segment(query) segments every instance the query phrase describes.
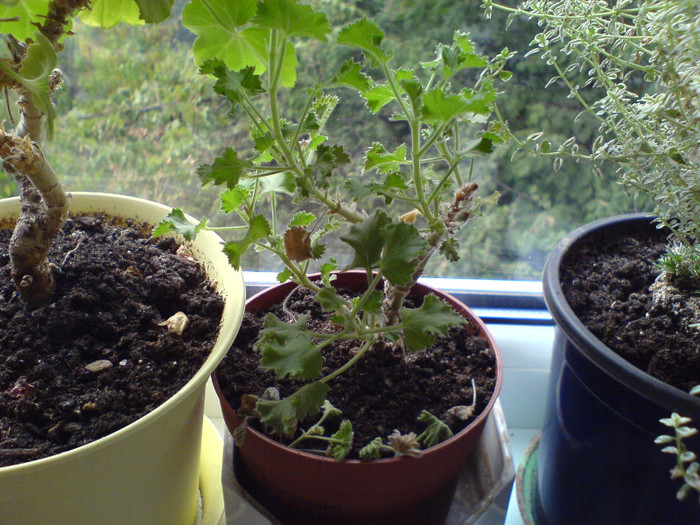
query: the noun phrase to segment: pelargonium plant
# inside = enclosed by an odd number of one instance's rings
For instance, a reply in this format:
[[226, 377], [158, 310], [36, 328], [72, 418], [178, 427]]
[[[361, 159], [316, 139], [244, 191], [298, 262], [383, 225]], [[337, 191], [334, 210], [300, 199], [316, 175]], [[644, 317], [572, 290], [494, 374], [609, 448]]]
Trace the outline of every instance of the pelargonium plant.
[[[392, 65], [392, 52], [383, 46], [383, 31], [367, 17], [333, 31], [325, 15], [296, 0], [245, 0], [225, 5], [207, 0], [193, 0], [183, 12], [183, 23], [199, 36], [193, 46], [203, 74], [215, 78], [215, 91], [228, 99], [250, 124], [250, 154], [229, 147], [212, 163], [198, 168], [201, 183], [221, 186], [221, 209], [229, 215], [233, 225], [221, 228], [238, 232], [237, 240], [227, 242], [223, 249], [236, 269], [250, 250], [269, 253], [285, 265], [278, 277], [281, 283], [290, 280], [312, 292], [324, 311], [329, 312], [339, 331], [332, 334], [313, 333], [307, 326], [305, 314], [291, 324], [270, 315], [256, 344], [263, 368], [306, 383], [287, 398], [279, 399], [275, 392], [246, 402], [265, 425], [282, 435], [294, 435], [301, 420], [320, 412], [320, 420], [293, 443], [325, 438], [331, 454], [340, 460], [347, 454], [352, 433], [350, 423], [343, 422], [337, 435], [321, 437], [322, 422], [334, 412], [326, 399], [332, 379], [361, 359], [380, 338], [400, 345], [406, 360], [464, 321], [444, 302], [429, 294], [418, 308], [404, 307], [404, 301], [433, 255], [456, 261], [460, 230], [481, 212], [482, 207], [497, 201], [497, 195], [480, 196], [472, 168], [476, 157], [487, 154], [502, 140], [498, 127], [489, 123], [496, 94], [493, 81], [508, 74], [502, 71], [509, 54], [507, 50], [490, 62], [476, 52], [467, 34], [457, 32], [451, 45], [438, 44], [435, 58], [411, 69]], [[390, 120], [408, 126], [410, 139], [394, 148], [368, 141], [362, 163], [353, 165], [346, 148], [325, 135], [325, 127], [341, 97], [358, 95], [366, 101], [369, 116], [382, 119], [390, 109]], [[295, 86], [296, 49], [310, 39], [354, 52], [333, 78], [321, 79], [308, 89]], [[406, 455], [416, 454], [418, 437], [427, 446], [447, 437], [444, 424], [428, 413], [421, 416], [431, 430], [421, 436], [393, 436], [389, 440]], [[343, 367], [322, 376], [322, 349], [342, 339], [359, 341], [357, 352]], [[367, 274], [367, 290], [351, 300], [341, 296], [331, 285], [337, 271], [360, 269]], [[159, 227], [157, 234], [175, 229], [190, 239], [200, 230], [211, 229], [206, 220], [192, 226], [177, 209]], [[352, 260], [342, 268], [326, 242], [333, 231], [351, 250]], [[282, 108], [293, 90], [307, 95], [297, 114]], [[350, 174], [344, 182], [350, 197], [342, 197], [332, 177], [341, 170]], [[461, 85], [466, 69], [481, 71], [471, 87]], [[364, 455], [372, 458], [385, 444], [375, 441]], [[234, 47], [240, 53], [222, 59], [219, 52]], [[311, 268], [319, 268], [321, 280], [309, 279]]]

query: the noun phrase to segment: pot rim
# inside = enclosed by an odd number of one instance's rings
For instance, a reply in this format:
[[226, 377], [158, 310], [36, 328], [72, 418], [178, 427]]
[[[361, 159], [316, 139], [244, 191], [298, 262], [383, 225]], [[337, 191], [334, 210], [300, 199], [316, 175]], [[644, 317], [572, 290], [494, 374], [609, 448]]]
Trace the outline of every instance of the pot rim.
[[[484, 425], [499, 396], [503, 380], [503, 364], [501, 355], [495, 340], [483, 321], [467, 306], [450, 294], [428, 285], [418, 282], [414, 289], [424, 290], [426, 295], [432, 293], [445, 300], [453, 306], [462, 309], [476, 326], [478, 333], [488, 341], [489, 346], [495, 354], [496, 363], [495, 367], [496, 383], [490, 399], [486, 406], [474, 421], [448, 439], [423, 451], [421, 458], [409, 458], [413, 461], [436, 454], [463, 436]], [[335, 459], [291, 448], [272, 439], [252, 427], [247, 427], [246, 432], [251, 433], [268, 444], [278, 449], [285, 449], [288, 453], [314, 460], [336, 465], [341, 464], [359, 466], [392, 464], [408, 459], [403, 457], [386, 458], [367, 461], [355, 459], [346, 459], [341, 462], [336, 461]], [[246, 307], [251, 303], [274, 289], [298, 286], [293, 281], [287, 282], [271, 286], [250, 297], [246, 302]], [[212, 375], [213, 383], [219, 400], [225, 402], [228, 409], [235, 413], [231, 405], [223, 396], [220, 390], [215, 370]], [[365, 274], [365, 272], [356, 270], [333, 272], [337, 275], [358, 274]], [[320, 278], [320, 274], [313, 274], [309, 276], [312, 280]]]
[[633, 213], [619, 215], [591, 222], [576, 229], [561, 240], [553, 250], [546, 261], [543, 273], [543, 289], [545, 302], [557, 326], [584, 356], [600, 369], [619, 382], [651, 401], [671, 411], [681, 412], [685, 415], [700, 414], [700, 398], [693, 396], [654, 377], [621, 357], [589, 331], [572, 310], [565, 298], [561, 287], [560, 276], [560, 269], [565, 258], [570, 250], [606, 229], [613, 227], [631, 228], [638, 223], [650, 223], [655, 219], [654, 215], [647, 213]]
[[[234, 340], [244, 312], [242, 301], [240, 305], [235, 303], [236, 295], [245, 298], [245, 288], [242, 272], [234, 270], [226, 261], [226, 279], [222, 276], [213, 283], [225, 299], [224, 311], [218, 337], [208, 357], [193, 377], [171, 397], [151, 411], [128, 425], [99, 439], [73, 449], [43, 458], [15, 465], [0, 467], [0, 472], [4, 475], [13, 475], [28, 469], [44, 469], [99, 450], [123, 439], [138, 429], [151, 425], [186, 399], [196, 390], [204, 385]], [[121, 208], [120, 202], [124, 202], [151, 210], [151, 215], [156, 214], [163, 217], [171, 211], [172, 207], [142, 198], [99, 192], [70, 192], [70, 213], [75, 203], [80, 213], [103, 212], [119, 215], [115, 208]], [[222, 241], [218, 235], [210, 231], [199, 232], [200, 239], [194, 241], [194, 245], [207, 244], [211, 247], [220, 245]], [[16, 204], [16, 209], [0, 218], [16, 217], [19, 211], [19, 197], [0, 199], [0, 206]], [[211, 264], [217, 259], [226, 259], [221, 249], [211, 253], [211, 259], [207, 264]], [[138, 215], [144, 212], [133, 211], [127, 217], [150, 223], [154, 222]], [[185, 215], [187, 219], [194, 224], [199, 223], [192, 216]], [[223, 281], [228, 291], [224, 290]]]

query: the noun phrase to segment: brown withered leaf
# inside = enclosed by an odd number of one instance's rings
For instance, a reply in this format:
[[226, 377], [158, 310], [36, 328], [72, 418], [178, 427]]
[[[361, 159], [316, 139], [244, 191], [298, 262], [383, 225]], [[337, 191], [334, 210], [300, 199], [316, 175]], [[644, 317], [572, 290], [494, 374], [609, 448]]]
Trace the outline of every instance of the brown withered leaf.
[[403, 435], [397, 430], [395, 430], [388, 438], [388, 443], [395, 451], [398, 456], [405, 456], [417, 458], [421, 456], [422, 452], [420, 448], [420, 444], [415, 433], [411, 431], [409, 434]]
[[293, 226], [286, 231], [284, 235], [284, 241], [286, 253], [290, 259], [297, 262], [301, 262], [306, 260], [312, 258], [311, 237], [304, 227], [297, 226]]

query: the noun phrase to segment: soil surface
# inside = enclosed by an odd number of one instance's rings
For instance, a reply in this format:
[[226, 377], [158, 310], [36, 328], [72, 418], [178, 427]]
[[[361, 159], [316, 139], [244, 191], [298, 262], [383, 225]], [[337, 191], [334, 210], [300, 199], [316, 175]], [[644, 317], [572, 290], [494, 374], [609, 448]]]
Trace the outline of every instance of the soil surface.
[[700, 329], [690, 327], [691, 324], [700, 322], [697, 293], [680, 285], [661, 278], [656, 263], [665, 250], [666, 236], [659, 231], [647, 231], [623, 238], [595, 244], [585, 244], [568, 258], [568, 266], [562, 274], [562, 287], [567, 300], [576, 314], [588, 329], [608, 346], [631, 363], [655, 377], [686, 392], [700, 383]]
[[[172, 396], [195, 374], [210, 352], [217, 337], [223, 302], [206, 280], [201, 266], [185, 253], [178, 255], [178, 244], [172, 239], [151, 239], [144, 228], [90, 216], [69, 219], [49, 255], [57, 283], [56, 300], [51, 305], [31, 311], [20, 302], [11, 282], [8, 249], [11, 230], [0, 228], [0, 467], [45, 457], [83, 445], [120, 429], [151, 411]], [[184, 312], [190, 321], [180, 337], [160, 324], [177, 312]]]
[[[353, 450], [348, 458], [357, 458], [360, 449], [378, 436], [385, 440], [396, 428], [403, 434], [423, 432], [425, 425], [416, 421], [423, 408], [449, 424], [455, 434], [481, 413], [490, 400], [496, 381], [496, 356], [484, 338], [468, 334], [465, 327], [452, 329], [447, 337], [439, 339], [436, 345], [405, 362], [400, 351], [389, 343], [379, 343], [350, 369], [331, 381], [328, 399], [353, 425]], [[217, 371], [219, 385], [226, 398], [235, 409], [239, 409], [241, 395], [248, 394], [261, 396], [268, 387], [278, 387], [282, 398], [292, 393], [302, 384], [292, 380], [280, 380], [272, 373], [259, 368], [260, 355], [252, 348], [265, 316], [272, 312], [282, 320], [293, 321], [279, 306], [254, 314], [246, 313], [237, 339]], [[335, 328], [307, 290], [296, 290], [286, 303], [287, 311], [294, 314], [309, 313], [309, 330], [330, 333]], [[324, 354], [324, 375], [344, 364], [357, 346], [357, 342], [346, 341], [329, 348]], [[467, 421], [456, 421], [445, 414], [451, 407], [472, 404], [472, 378], [477, 390], [475, 415]], [[301, 423], [301, 428], [308, 428], [318, 420], [318, 414]], [[327, 436], [336, 431], [339, 420], [334, 424], [324, 424]], [[421, 301], [409, 297], [414, 306], [419, 306]]]

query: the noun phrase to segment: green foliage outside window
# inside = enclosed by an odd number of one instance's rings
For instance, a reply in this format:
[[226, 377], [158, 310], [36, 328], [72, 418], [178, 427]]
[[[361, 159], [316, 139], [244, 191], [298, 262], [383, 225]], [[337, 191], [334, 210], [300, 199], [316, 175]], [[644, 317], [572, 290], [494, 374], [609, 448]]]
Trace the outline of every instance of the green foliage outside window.
[[[74, 30], [81, 38], [67, 39], [62, 58], [64, 89], [55, 95], [62, 130], [46, 148], [56, 171], [71, 190], [101, 190], [145, 197], [183, 208], [193, 216], [208, 216], [215, 224], [218, 201], [213, 187], [201, 188], [194, 169], [200, 164], [210, 162], [228, 146], [244, 139], [246, 132], [227, 117], [232, 108], [212, 93], [211, 82], [199, 74], [190, 54], [193, 35], [182, 27], [180, 15], [184, 1], [175, 0], [175, 16], [158, 25], [142, 27], [118, 26], [103, 32], [76, 22]], [[599, 217], [647, 206], [631, 200], [617, 184], [613, 173], [591, 178], [587, 166], [569, 162], [555, 172], [549, 160], [524, 156], [511, 157], [514, 151], [505, 148], [475, 164], [481, 180], [487, 180], [483, 192], [498, 191], [501, 195], [500, 206], [491, 207], [471, 231], [465, 231], [462, 246], [478, 247], [478, 252], [453, 265], [433, 264], [426, 273], [464, 277], [538, 279], [545, 256], [556, 242], [573, 227]], [[448, 41], [457, 28], [469, 33], [481, 52], [491, 57], [505, 47], [518, 52], [507, 68], [514, 73], [499, 99], [499, 110], [521, 139], [543, 130], [552, 142], [576, 135], [584, 145], [593, 134], [594, 122], [576, 119], [579, 109], [561, 85], [543, 89], [551, 75], [545, 64], [523, 58], [537, 29], [531, 21], [517, 21], [504, 33], [504, 18], [486, 20], [478, 2], [400, 0], [374, 1], [312, 0], [313, 4], [324, 10], [335, 26], [365, 14], [373, 16], [386, 32], [386, 40], [399, 51], [395, 63], [431, 59], [434, 41]], [[364, 102], [359, 98], [337, 109], [327, 129], [341, 143], [355, 136], [360, 145], [368, 136], [387, 145], [401, 143], [406, 130], [386, 117], [366, 124]], [[309, 86], [315, 79], [328, 78], [353, 51], [332, 55], [310, 42], [299, 53], [299, 72], [306, 72]], [[0, 196], [16, 195], [14, 180], [0, 173]], [[272, 270], [264, 259], [254, 258], [243, 262], [247, 269]], [[342, 175], [331, 184], [343, 186]], [[294, 105], [303, 102], [286, 99], [285, 104]]]

